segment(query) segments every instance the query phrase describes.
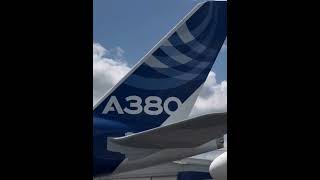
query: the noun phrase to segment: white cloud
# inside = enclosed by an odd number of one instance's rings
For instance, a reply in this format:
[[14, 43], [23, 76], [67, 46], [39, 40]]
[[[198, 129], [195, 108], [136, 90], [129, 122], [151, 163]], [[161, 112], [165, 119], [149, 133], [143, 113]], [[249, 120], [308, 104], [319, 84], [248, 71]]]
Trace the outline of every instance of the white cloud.
[[93, 104], [95, 104], [99, 98], [100, 98], [112, 87], [131, 69], [123, 59], [124, 51], [119, 47], [109, 50], [106, 49], [97, 43], [93, 43]]
[[223, 112], [227, 111], [227, 81], [222, 81], [221, 83], [217, 83], [216, 78], [216, 74], [212, 71], [211, 71], [208, 76], [208, 77], [198, 98], [192, 111], [190, 116], [195, 116], [208, 113], [219, 112]]
[[[100, 98], [112, 87], [130, 70], [130, 68], [124, 59], [124, 51], [119, 47], [114, 48], [109, 50], [103, 47], [97, 43], [93, 43], [93, 103], [95, 104], [99, 98]], [[227, 111], [227, 81], [222, 81], [221, 83], [217, 83], [216, 79], [216, 75], [212, 70], [209, 74], [201, 92], [191, 113], [191, 116], [195, 116], [208, 113], [217, 112], [222, 112]]]

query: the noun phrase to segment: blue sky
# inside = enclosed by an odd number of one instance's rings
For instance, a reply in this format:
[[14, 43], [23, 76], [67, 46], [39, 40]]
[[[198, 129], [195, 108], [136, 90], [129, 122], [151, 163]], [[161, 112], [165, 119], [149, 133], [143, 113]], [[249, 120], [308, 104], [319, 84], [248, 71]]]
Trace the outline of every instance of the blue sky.
[[[167, 33], [200, 1], [194, 0], [93, 0], [93, 36], [94, 42], [98, 43], [107, 49], [118, 47], [124, 50], [124, 58], [131, 67], [136, 63]], [[216, 78], [218, 83], [223, 80], [227, 80], [227, 50], [223, 49], [220, 53], [213, 67], [213, 70], [216, 74]]]

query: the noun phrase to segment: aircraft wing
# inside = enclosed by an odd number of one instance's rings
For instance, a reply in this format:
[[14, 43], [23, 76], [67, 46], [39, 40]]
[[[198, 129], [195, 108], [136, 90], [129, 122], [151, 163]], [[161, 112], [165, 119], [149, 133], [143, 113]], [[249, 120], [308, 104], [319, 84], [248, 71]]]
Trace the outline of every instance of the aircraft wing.
[[[126, 179], [131, 180], [142, 179], [146, 179], [151, 180], [149, 179], [173, 180], [173, 179], [177, 180], [177, 177], [179, 173], [188, 172], [208, 172], [209, 167], [212, 161], [212, 160], [197, 159], [191, 158], [186, 158], [188, 159], [180, 160], [184, 162], [170, 162], [145, 168], [117, 174], [112, 174], [110, 175], [105, 177], [105, 179]], [[95, 178], [92, 180], [99, 180], [104, 179], [104, 178]]]
[[227, 133], [227, 112], [223, 113], [219, 113], [209, 114], [189, 119], [184, 121], [169, 125], [156, 128], [138, 133], [122, 137], [115, 138], [111, 138], [110, 141], [121, 146], [124, 146], [134, 148], [155, 149], [174, 148], [190, 148], [198, 146], [210, 141], [211, 140], [223, 137], [223, 135]]

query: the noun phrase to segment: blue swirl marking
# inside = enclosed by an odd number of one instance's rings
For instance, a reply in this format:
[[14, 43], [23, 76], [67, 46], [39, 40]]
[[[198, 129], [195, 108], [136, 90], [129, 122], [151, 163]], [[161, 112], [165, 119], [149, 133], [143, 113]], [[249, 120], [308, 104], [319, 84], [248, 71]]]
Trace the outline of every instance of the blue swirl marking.
[[157, 79], [147, 78], [135, 75], [133, 75], [129, 77], [125, 83], [127, 85], [145, 90], [164, 90], [178, 87], [186, 83], [187, 83], [187, 81], [183, 81], [178, 79], [172, 78], [161, 79]]
[[[156, 78], [160, 79], [167, 78], [173, 78], [185, 80], [191, 80], [193, 79], [203, 71], [209, 64], [209, 62], [202, 62], [198, 64], [189, 71], [187, 73], [185, 72], [180, 71], [173, 68], [165, 68], [167, 69], [161, 68], [152, 68], [144, 64], [141, 65], [141, 69], [140, 67], [135, 74], [137, 76], [143, 77], [143, 74], [149, 72], [150, 74], [151, 75], [147, 78]], [[135, 86], [135, 84], [131, 84], [130, 82], [126, 83], [133, 86]]]
[[151, 67], [160, 68], [169, 68], [169, 67], [161, 62], [153, 56], [151, 56], [153, 55], [149, 56], [145, 62], [143, 63]]
[[175, 48], [171, 46], [162, 46], [160, 47], [163, 52], [170, 55], [170, 57], [179, 63], [184, 64], [190, 61], [191, 61], [193, 60], [189, 57], [185, 55], [179, 51]]
[[187, 27], [191, 33], [194, 37], [197, 37], [205, 31], [209, 25], [213, 22], [214, 12], [217, 12], [219, 7], [217, 7], [213, 10], [214, 7], [213, 6], [209, 4], [205, 4], [205, 5], [201, 7], [203, 9], [200, 11], [198, 11], [191, 17], [186, 22]]
[[161, 50], [160, 48], [156, 50], [153, 54], [153, 56], [157, 59], [162, 63], [168, 66], [168, 67], [172, 67], [181, 65], [182, 64], [176, 61], [171, 57], [165, 53], [162, 49]]
[[[206, 61], [210, 61], [211, 57], [212, 59], [212, 54], [218, 53], [217, 52], [217, 50], [213, 49], [207, 49], [203, 52], [200, 54], [190, 51], [184, 54], [190, 56], [193, 58], [192, 61], [190, 61], [184, 64], [180, 63], [176, 61], [169, 55], [168, 55], [160, 49], [158, 49], [153, 55], [152, 61], [148, 63], [149, 59], [147, 59], [146, 64], [151, 64], [150, 66], [153, 67], [155, 66], [151, 65], [155, 62], [160, 63], [169, 68], [173, 68], [181, 70], [186, 72], [193, 68], [201, 62]], [[188, 49], [190, 50], [189, 46]]]

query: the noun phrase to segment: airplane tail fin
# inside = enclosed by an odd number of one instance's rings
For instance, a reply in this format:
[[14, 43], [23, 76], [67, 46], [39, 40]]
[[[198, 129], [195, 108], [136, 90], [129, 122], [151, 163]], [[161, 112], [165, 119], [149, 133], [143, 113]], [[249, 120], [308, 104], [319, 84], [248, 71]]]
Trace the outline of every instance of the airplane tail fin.
[[226, 1], [209, 1], [204, 3], [199, 4], [182, 20], [153, 48], [139, 61], [125, 77], [104, 96], [102, 97], [94, 107], [93, 114], [95, 118], [107, 119], [120, 122], [130, 127], [134, 133], [183, 120], [187, 118], [199, 94], [201, 88], [207, 77], [224, 42], [226, 37], [227, 26]]

